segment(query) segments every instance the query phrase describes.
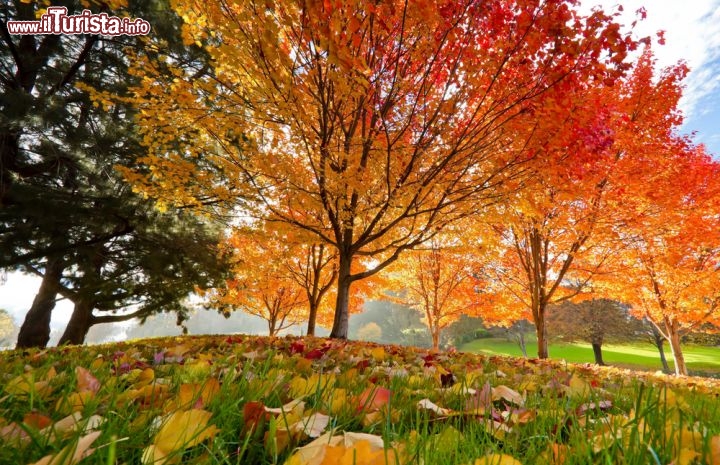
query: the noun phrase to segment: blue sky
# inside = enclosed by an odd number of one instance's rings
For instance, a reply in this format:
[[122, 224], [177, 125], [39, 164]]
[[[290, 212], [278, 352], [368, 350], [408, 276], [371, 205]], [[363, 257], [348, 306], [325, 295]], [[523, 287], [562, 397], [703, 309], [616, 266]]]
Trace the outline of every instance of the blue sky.
[[680, 132], [687, 134], [696, 132], [695, 141], [706, 145], [709, 152], [720, 160], [720, 0], [581, 0], [583, 7], [588, 8], [594, 5], [600, 5], [607, 11], [616, 11], [619, 4], [624, 8], [619, 21], [629, 26], [637, 17], [635, 12], [642, 7], [646, 8], [647, 18], [637, 24], [636, 29], [638, 37], [653, 36], [659, 30], [665, 31], [666, 45], [654, 45], [653, 49], [660, 67], [670, 66], [681, 60], [686, 61], [691, 70], [685, 82], [686, 86], [680, 105], [685, 115], [685, 121]]

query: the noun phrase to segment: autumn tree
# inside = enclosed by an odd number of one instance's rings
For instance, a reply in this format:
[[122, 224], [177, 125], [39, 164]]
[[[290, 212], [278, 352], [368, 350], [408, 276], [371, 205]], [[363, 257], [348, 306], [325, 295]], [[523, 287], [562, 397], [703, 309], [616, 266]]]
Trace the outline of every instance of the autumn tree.
[[625, 245], [618, 251], [624, 266], [622, 271], [606, 279], [605, 291], [630, 304], [635, 315], [651, 322], [670, 346], [678, 375], [688, 375], [680, 341], [684, 334], [705, 325], [720, 326], [720, 263], [719, 184], [720, 166], [699, 146], [688, 145], [686, 140], [677, 140], [665, 142], [670, 145], [664, 164], [658, 167], [658, 173], [652, 185], [637, 193], [635, 199], [628, 202], [634, 208], [636, 215], [627, 221], [620, 232]]
[[480, 295], [477, 288], [480, 284], [472, 267], [473, 259], [457, 247], [453, 247], [447, 244], [443, 245], [439, 240], [433, 240], [427, 245], [407, 253], [390, 270], [391, 279], [396, 301], [420, 311], [431, 335], [433, 348], [438, 351], [440, 344], [441, 332], [457, 320], [463, 314], [472, 315], [477, 312]]
[[[136, 68], [145, 75], [136, 92], [142, 128], [149, 151], [142, 163], [153, 171], [148, 175], [128, 170], [124, 173], [139, 191], [166, 201], [199, 206], [209, 198], [231, 203], [238, 198], [255, 200], [255, 213], [314, 235], [317, 243], [325, 243], [337, 253], [338, 277], [332, 337], [347, 338], [350, 286], [384, 269], [405, 251], [429, 240], [451, 222], [478, 212], [516, 188], [523, 162], [533, 157], [522, 149], [534, 135], [533, 125], [521, 117], [549, 104], [558, 109], [585, 82], [595, 83], [618, 77], [628, 50], [637, 44], [622, 35], [610, 16], [597, 9], [585, 18], [578, 13], [576, 0], [529, 1], [473, 0], [431, 2], [346, 0], [334, 2], [303, 0], [264, 1], [177, 1], [174, 8], [186, 21], [183, 31], [187, 44], [202, 43], [212, 59], [213, 78], [204, 78], [177, 66], [170, 81], [156, 71], [174, 62], [138, 56]], [[354, 273], [354, 262], [370, 257], [374, 266]]]
[[657, 162], [650, 159], [663, 152], [657, 143], [670, 135], [680, 121], [677, 110], [681, 81], [688, 70], [682, 65], [667, 69], [655, 80], [652, 53], [648, 48], [627, 77], [607, 86], [601, 85], [586, 89], [585, 93], [569, 103], [574, 111], [565, 120], [548, 117], [535, 129], [546, 136], [535, 139], [542, 145], [529, 144], [527, 150], [542, 150], [546, 155], [529, 163], [528, 170], [532, 173], [523, 190], [509, 202], [498, 205], [495, 217], [490, 217], [489, 227], [495, 234], [495, 245], [492, 264], [485, 269], [506, 307], [504, 318], [527, 318], [535, 324], [539, 358], [547, 358], [547, 316], [550, 306], [576, 297], [589, 290], [590, 281], [600, 272], [608, 269], [608, 260], [616, 255], [614, 226], [623, 222], [621, 205], [628, 194], [632, 195], [629, 186], [650, 181]]
[[640, 329], [639, 322], [629, 315], [627, 307], [621, 303], [610, 299], [592, 299], [576, 303], [566, 301], [554, 306], [548, 317], [548, 323], [550, 336], [570, 342], [575, 341], [583, 341], [591, 344], [596, 364], [605, 365], [602, 355], [602, 346], [604, 342], [613, 340], [624, 341], [637, 337], [636, 331]]
[[327, 297], [333, 286], [337, 277], [337, 268], [336, 257], [326, 244], [295, 244], [296, 252], [287, 258], [286, 267], [290, 277], [304, 290], [308, 308], [306, 335], [315, 335], [318, 316], [323, 316], [329, 314], [328, 301]]
[[229, 312], [237, 309], [264, 319], [267, 323], [269, 335], [274, 336], [278, 332], [300, 323], [306, 319], [307, 301], [306, 289], [291, 275], [285, 263], [292, 259], [293, 245], [284, 239], [281, 235], [267, 231], [247, 228], [238, 228], [226, 241], [224, 248], [232, 255], [233, 267], [233, 276], [221, 287], [207, 291], [208, 307], [217, 309], [227, 316]]

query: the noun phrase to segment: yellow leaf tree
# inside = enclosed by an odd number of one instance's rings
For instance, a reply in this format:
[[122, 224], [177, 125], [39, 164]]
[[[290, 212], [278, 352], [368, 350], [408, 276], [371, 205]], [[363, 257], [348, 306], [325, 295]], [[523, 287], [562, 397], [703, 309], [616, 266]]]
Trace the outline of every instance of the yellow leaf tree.
[[305, 288], [288, 272], [287, 265], [292, 259], [293, 246], [280, 236], [264, 231], [253, 231], [245, 229], [238, 229], [227, 239], [225, 246], [234, 257], [234, 278], [227, 281], [225, 288], [209, 290], [209, 306], [217, 308], [227, 315], [229, 311], [239, 309], [267, 321], [269, 334], [273, 337], [277, 332], [304, 321], [307, 317], [307, 296]]
[[[171, 202], [200, 207], [215, 202], [236, 202], [273, 222], [283, 222], [313, 235], [316, 243], [325, 243], [337, 253], [337, 287], [332, 337], [347, 338], [350, 286], [384, 269], [405, 251], [429, 240], [451, 222], [484, 209], [487, 202], [499, 200], [514, 184], [526, 155], [522, 149], [535, 132], [523, 115], [552, 101], [556, 108], [584, 82], [601, 82], [622, 72], [627, 51], [637, 46], [599, 9], [584, 17], [577, 13], [575, 0], [534, 1], [472, 0], [430, 2], [346, 0], [327, 2], [309, 0], [174, 1], [174, 8], [185, 21], [183, 33], [186, 44], [202, 44], [212, 60], [210, 75], [171, 59], [150, 55], [134, 58], [143, 83], [134, 91], [148, 152], [141, 169], [124, 173], [139, 191]], [[370, 257], [374, 266], [353, 273], [356, 261]]]
[[423, 320], [430, 332], [434, 349], [439, 350], [441, 331], [457, 320], [463, 314], [474, 315], [478, 311], [480, 296], [478, 289], [480, 283], [472, 266], [474, 260], [457, 247], [444, 246], [437, 240], [432, 240], [429, 245], [407, 253], [391, 268], [389, 281], [394, 295], [391, 299], [414, 308], [423, 314]]

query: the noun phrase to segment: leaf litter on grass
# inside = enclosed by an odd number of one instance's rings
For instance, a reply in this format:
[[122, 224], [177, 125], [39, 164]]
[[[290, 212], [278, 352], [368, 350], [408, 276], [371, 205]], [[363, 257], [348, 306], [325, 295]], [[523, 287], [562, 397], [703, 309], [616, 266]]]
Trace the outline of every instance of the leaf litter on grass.
[[57, 465], [106, 464], [116, 456], [119, 463], [165, 464], [194, 463], [319, 465], [324, 464], [518, 464], [643, 463], [720, 465], [720, 384], [700, 378], [678, 378], [583, 365], [457, 353], [432, 353], [421, 349], [305, 337], [267, 338], [235, 335], [227, 337], [188, 337], [155, 339], [99, 346], [57, 348], [23, 353], [11, 351], [0, 354], [0, 463]]

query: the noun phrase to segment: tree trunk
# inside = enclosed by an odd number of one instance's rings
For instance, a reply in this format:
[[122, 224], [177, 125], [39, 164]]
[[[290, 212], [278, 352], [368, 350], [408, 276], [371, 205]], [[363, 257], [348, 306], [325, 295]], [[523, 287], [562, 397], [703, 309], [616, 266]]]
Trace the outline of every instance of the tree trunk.
[[352, 257], [345, 254], [341, 253], [339, 260], [337, 295], [333, 327], [329, 338], [343, 339], [347, 339], [349, 322], [349, 305], [351, 266]]
[[688, 373], [681, 347], [679, 330], [678, 332], [676, 326], [674, 323], [668, 330], [669, 336], [670, 336], [669, 341], [675, 365], [675, 374], [679, 376], [687, 376]]
[[20, 329], [16, 346], [19, 349], [24, 348], [37, 347], [42, 348], [46, 347], [50, 337], [50, 325], [51, 315], [56, 303], [56, 299], [64, 265], [62, 258], [55, 258], [49, 260], [46, 267], [40, 287], [37, 293]]
[[521, 331], [517, 333], [517, 340], [522, 354], [524, 358], [528, 358], [527, 353], [527, 349], [526, 344], [525, 335], [523, 331]]
[[592, 346], [596, 365], [604, 366], [605, 364], [603, 360], [602, 353], [602, 342], [598, 343], [596, 342], [592, 342], [591, 344]]
[[58, 345], [69, 344], [79, 345], [83, 344], [90, 328], [94, 323], [94, 318], [92, 314], [94, 306], [91, 302], [80, 299], [75, 304], [73, 312], [69, 322], [58, 344]]
[[272, 312], [270, 316], [267, 320], [268, 323], [269, 337], [274, 337], [277, 330], [276, 328], [277, 322], [277, 318]]
[[664, 350], [664, 345], [665, 339], [655, 326], [651, 324], [651, 328], [653, 335], [654, 342], [658, 350], [663, 368], [664, 373], [670, 373], [670, 369], [667, 360]]
[[432, 341], [434, 351], [439, 351], [440, 332], [440, 328], [434, 328], [431, 333], [432, 337]]
[[309, 307], [309, 312], [307, 324], [307, 336], [315, 336], [316, 321], [318, 308], [318, 303], [311, 301]]
[[540, 306], [534, 319], [536, 330], [538, 349], [538, 358], [542, 359], [546, 359], [549, 357], [546, 325], [545, 316], [545, 308], [542, 306]]

